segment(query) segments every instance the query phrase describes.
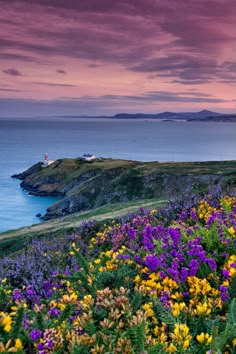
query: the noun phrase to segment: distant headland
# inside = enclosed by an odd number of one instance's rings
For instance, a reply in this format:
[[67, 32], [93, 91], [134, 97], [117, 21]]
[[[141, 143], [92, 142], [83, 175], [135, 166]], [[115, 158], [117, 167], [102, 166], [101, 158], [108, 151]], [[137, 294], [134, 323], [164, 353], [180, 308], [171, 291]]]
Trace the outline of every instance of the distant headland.
[[49, 207], [42, 219], [46, 220], [96, 208], [106, 205], [156, 198], [166, 198], [169, 194], [174, 195], [183, 192], [187, 185], [191, 185], [194, 191], [200, 191], [207, 190], [210, 181], [216, 184], [220, 181], [226, 186], [232, 184], [234, 187], [236, 183], [236, 161], [182, 162], [161, 163], [157, 162], [143, 162], [128, 160], [105, 158], [96, 158], [94, 155], [86, 154], [83, 157], [71, 159], [59, 159], [46, 166], [39, 162], [20, 174], [16, 174], [11, 177], [22, 180], [21, 187], [27, 191], [32, 195], [39, 196], [60, 196], [61, 199]]
[[121, 120], [128, 119], [151, 119], [163, 121], [180, 121], [197, 122], [195, 121], [202, 122], [227, 122], [236, 123], [236, 113], [227, 114], [225, 113], [219, 113], [207, 110], [202, 110], [198, 112], [170, 112], [168, 111], [160, 113], [152, 113], [154, 114], [146, 113], [118, 113], [114, 115], [110, 116], [97, 116], [67, 115], [59, 116], [65, 118], [98, 118], [117, 119]]

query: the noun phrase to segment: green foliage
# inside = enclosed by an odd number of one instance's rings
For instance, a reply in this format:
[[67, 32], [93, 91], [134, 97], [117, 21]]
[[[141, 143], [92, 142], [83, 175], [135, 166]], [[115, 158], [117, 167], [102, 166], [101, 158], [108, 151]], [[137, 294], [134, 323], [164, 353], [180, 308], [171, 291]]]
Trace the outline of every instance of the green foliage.
[[166, 351], [163, 350], [163, 346], [159, 343], [154, 346], [150, 346], [152, 347], [147, 348], [147, 353], [150, 354], [166, 354]]
[[89, 354], [91, 353], [89, 349], [84, 347], [85, 346], [79, 345], [75, 345], [71, 352], [73, 354]]
[[[114, 270], [107, 270], [102, 272], [98, 272], [96, 276], [96, 285], [98, 289], [102, 289], [108, 287], [112, 289], [113, 288], [118, 288], [124, 285], [125, 284], [125, 280], [126, 278], [130, 278], [134, 276], [135, 272], [129, 265], [124, 264], [124, 265]], [[132, 290], [131, 286], [130, 289]]]
[[151, 300], [153, 304], [153, 309], [155, 313], [157, 319], [161, 321], [162, 322], [164, 322], [172, 328], [173, 328], [176, 321], [172, 314], [162, 306], [161, 302], [157, 299], [153, 298]]
[[43, 330], [45, 326], [44, 317], [42, 313], [41, 312], [37, 312], [35, 318], [35, 327], [39, 329], [39, 330]]
[[143, 297], [141, 293], [136, 291], [135, 290], [133, 294], [132, 292], [131, 306], [134, 311], [135, 312], [140, 308], [143, 301]]
[[130, 326], [127, 331], [129, 337], [131, 341], [133, 349], [135, 353], [141, 353], [144, 351], [145, 337], [145, 329], [146, 323], [144, 322], [140, 323], [142, 324], [138, 324], [134, 326]]
[[236, 276], [234, 277], [233, 277], [229, 287], [228, 290], [231, 297], [231, 298], [235, 298], [236, 296]]
[[11, 330], [11, 334], [12, 338], [19, 338], [21, 331], [22, 333], [22, 329], [21, 325], [23, 320], [24, 311], [24, 308], [22, 307], [20, 307], [16, 314], [15, 321]]

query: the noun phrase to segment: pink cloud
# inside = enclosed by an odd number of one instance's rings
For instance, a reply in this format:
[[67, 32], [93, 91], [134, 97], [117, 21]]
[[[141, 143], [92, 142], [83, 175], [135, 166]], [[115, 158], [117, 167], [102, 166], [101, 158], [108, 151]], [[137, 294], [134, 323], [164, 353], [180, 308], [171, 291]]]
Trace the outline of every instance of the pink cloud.
[[[0, 80], [6, 79], [7, 70], [20, 67], [27, 78], [28, 90], [25, 90], [24, 84], [16, 81], [16, 75], [8, 73], [11, 84], [12, 95], [22, 98], [34, 98], [37, 94], [41, 100], [45, 97], [56, 98], [64, 87], [65, 93], [70, 89], [70, 94], [78, 94], [78, 81], [80, 94], [105, 95], [136, 96], [138, 92], [156, 90], [174, 92], [182, 87], [198, 88], [201, 92], [214, 95], [217, 91], [218, 100], [222, 99], [226, 102], [233, 98], [232, 87], [236, 80], [235, 71], [235, 36], [236, 4], [234, 0], [208, 0], [194, 0], [190, 1], [180, 0], [119, 0], [115, 1], [105, 0], [88, 0], [84, 1], [72, 0], [39, 0], [35, 2], [28, 0], [12, 0], [8, 2], [0, 0], [1, 12], [0, 61], [2, 69]], [[33, 82], [46, 83], [44, 90], [35, 90]], [[2, 92], [5, 98], [7, 93]]]

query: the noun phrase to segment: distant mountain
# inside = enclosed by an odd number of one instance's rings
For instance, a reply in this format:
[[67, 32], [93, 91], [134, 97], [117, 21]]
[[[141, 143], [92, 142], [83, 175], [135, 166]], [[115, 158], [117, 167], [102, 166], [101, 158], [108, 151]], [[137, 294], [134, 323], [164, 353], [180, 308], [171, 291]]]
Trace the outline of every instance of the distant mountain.
[[227, 122], [236, 123], [236, 114], [219, 114], [215, 116], [204, 117], [195, 119], [188, 119], [189, 122], [193, 121], [210, 122]]
[[59, 116], [65, 118], [96, 118], [119, 119], [154, 119], [166, 121], [206, 121], [213, 121], [232, 122], [236, 122], [236, 113], [230, 114], [224, 114], [211, 111], [207, 110], [202, 110], [198, 112], [170, 112], [168, 111], [160, 113], [152, 113], [154, 114], [146, 113], [119, 113], [112, 116], [87, 116], [77, 115]]
[[173, 120], [177, 120], [181, 119], [182, 120], [207, 118], [209, 117], [221, 115], [218, 113], [206, 110], [203, 110], [199, 112], [166, 112], [153, 114], [137, 113], [132, 114], [128, 113], [120, 113], [113, 116], [110, 118], [121, 119], [138, 119], [149, 118], [156, 119]]
[[211, 116], [216, 116], [220, 115], [220, 113], [214, 112], [207, 110], [201, 110], [200, 112], [196, 112], [196, 116], [197, 114], [200, 118], [200, 115], [203, 119], [204, 118]]

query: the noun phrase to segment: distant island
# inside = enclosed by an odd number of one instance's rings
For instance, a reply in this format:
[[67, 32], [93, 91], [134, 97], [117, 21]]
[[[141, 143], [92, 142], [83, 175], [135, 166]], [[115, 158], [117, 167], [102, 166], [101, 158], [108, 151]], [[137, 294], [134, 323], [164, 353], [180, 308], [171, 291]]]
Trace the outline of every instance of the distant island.
[[118, 113], [114, 115], [110, 116], [97, 116], [67, 115], [59, 116], [65, 118], [98, 118], [117, 119], [121, 120], [126, 119], [152, 119], [164, 121], [180, 121], [197, 122], [195, 121], [204, 122], [227, 122], [236, 123], [236, 113], [227, 114], [214, 112], [207, 110], [202, 110], [198, 112], [172, 112], [166, 111], [166, 112], [150, 114], [151, 113]]

